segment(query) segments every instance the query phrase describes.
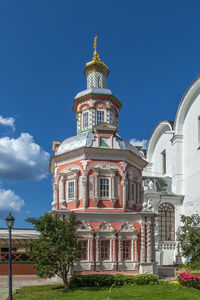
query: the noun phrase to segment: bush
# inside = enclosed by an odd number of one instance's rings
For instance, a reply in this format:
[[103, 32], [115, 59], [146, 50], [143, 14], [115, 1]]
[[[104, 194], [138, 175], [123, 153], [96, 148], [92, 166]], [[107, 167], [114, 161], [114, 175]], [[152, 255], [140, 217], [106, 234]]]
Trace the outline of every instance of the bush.
[[115, 286], [120, 286], [132, 284], [142, 285], [149, 284], [157, 284], [158, 280], [157, 275], [153, 274], [130, 275], [115, 274], [93, 274], [89, 275], [73, 275], [70, 280], [70, 288], [83, 287], [87, 287], [110, 286], [113, 284], [117, 285]]
[[200, 275], [187, 273], [188, 272], [182, 272], [184, 273], [180, 273], [177, 277], [177, 278], [181, 285], [187, 286], [188, 287], [192, 287], [198, 289], [200, 289]]

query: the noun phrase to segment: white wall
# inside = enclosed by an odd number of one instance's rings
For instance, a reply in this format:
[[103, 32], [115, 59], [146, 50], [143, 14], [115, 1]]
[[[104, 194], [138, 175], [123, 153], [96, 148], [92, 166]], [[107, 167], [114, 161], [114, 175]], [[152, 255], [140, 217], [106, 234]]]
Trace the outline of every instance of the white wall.
[[191, 105], [186, 115], [183, 126], [183, 171], [184, 177], [183, 186], [183, 193], [185, 196], [182, 209], [182, 213], [188, 215], [195, 213], [200, 214], [200, 148], [198, 151], [198, 118], [200, 115], [200, 94], [191, 101]]

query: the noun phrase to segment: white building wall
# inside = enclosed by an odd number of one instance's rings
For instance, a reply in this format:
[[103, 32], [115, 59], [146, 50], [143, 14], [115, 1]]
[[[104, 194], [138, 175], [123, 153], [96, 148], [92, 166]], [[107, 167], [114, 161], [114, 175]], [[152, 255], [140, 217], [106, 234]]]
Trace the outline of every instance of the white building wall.
[[182, 209], [182, 214], [190, 215], [196, 213], [200, 214], [200, 151], [198, 143], [198, 118], [200, 115], [200, 94], [193, 101], [188, 111], [184, 121], [183, 128], [183, 172], [184, 176], [183, 187], [183, 193], [185, 196]]
[[[172, 177], [174, 173], [173, 158], [173, 152], [172, 147], [173, 147], [171, 142], [172, 134], [167, 133], [165, 132], [169, 132], [166, 127], [156, 144], [154, 150], [152, 158], [153, 167], [152, 168], [152, 172], [151, 176], [158, 176], [160, 177], [164, 175], [164, 176], [168, 176]], [[166, 174], [163, 174], [162, 158], [162, 154], [161, 153], [165, 150], [166, 152]]]

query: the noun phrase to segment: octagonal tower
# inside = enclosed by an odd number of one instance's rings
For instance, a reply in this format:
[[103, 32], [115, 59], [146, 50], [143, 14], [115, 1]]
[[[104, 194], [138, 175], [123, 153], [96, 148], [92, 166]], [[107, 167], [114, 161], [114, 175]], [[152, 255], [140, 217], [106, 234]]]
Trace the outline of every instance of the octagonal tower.
[[[142, 171], [146, 163], [141, 152], [135, 147], [118, 135], [118, 115], [122, 104], [113, 94], [111, 90], [106, 88], [106, 79], [108, 75], [108, 68], [100, 59], [96, 49], [96, 39], [95, 37], [93, 58], [91, 62], [87, 63], [84, 72], [87, 78], [87, 89], [77, 94], [74, 100], [73, 110], [76, 114], [77, 126], [77, 135], [68, 138], [61, 142], [53, 142], [53, 148], [55, 154], [50, 161], [50, 170], [53, 175], [53, 194], [52, 211], [66, 217], [73, 211], [82, 223], [77, 229], [79, 233], [80, 242], [83, 248], [83, 257], [76, 266], [76, 272], [110, 270], [116, 271], [123, 270], [131, 270], [138, 273], [139, 265], [146, 263], [150, 271], [153, 272], [154, 260], [153, 223], [154, 217], [150, 211], [142, 211], [143, 196], [142, 177]], [[145, 265], [140, 271], [144, 271]]]

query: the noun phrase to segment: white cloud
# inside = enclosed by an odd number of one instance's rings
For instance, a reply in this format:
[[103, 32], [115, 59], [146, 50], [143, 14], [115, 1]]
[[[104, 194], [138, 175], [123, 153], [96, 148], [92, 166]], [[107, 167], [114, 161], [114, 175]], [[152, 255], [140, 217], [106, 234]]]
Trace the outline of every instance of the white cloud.
[[15, 181], [26, 180], [39, 180], [47, 176], [48, 169], [49, 157], [49, 153], [45, 152], [39, 145], [35, 143], [32, 136], [28, 133], [21, 133], [21, 135], [16, 139], [8, 137], [4, 137], [0, 138], [0, 179]]
[[147, 142], [149, 142], [145, 139], [141, 140], [134, 139], [134, 138], [129, 141], [133, 146], [140, 146], [144, 149], [148, 148], [147, 147]]
[[20, 212], [21, 209], [24, 205], [24, 201], [11, 190], [0, 189], [0, 215], [5, 214], [5, 212]]
[[13, 117], [5, 118], [0, 115], [0, 124], [4, 126], [8, 126], [12, 128], [14, 131], [15, 129], [15, 124], [14, 126], [15, 119]]

